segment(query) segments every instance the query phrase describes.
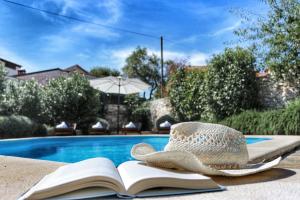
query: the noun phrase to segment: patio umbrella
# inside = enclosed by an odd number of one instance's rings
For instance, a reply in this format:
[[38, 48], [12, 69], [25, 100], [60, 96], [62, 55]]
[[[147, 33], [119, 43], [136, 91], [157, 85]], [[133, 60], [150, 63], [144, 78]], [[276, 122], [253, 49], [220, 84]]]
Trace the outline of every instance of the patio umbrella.
[[108, 76], [108, 77], [94, 79], [90, 80], [90, 84], [92, 87], [105, 93], [111, 93], [118, 94], [118, 102], [117, 123], [117, 133], [119, 133], [119, 116], [120, 98], [120, 94], [125, 94], [123, 95], [129, 94], [133, 94], [141, 92], [149, 88], [150, 86], [142, 81], [136, 78], [123, 78], [120, 76], [116, 77], [112, 76]]

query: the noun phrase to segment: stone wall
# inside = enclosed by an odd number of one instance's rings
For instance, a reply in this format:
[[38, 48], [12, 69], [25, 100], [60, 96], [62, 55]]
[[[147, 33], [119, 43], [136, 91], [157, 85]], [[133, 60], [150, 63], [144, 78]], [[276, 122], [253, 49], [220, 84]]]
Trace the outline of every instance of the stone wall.
[[[110, 126], [110, 130], [114, 131], [117, 130], [117, 104], [108, 104], [107, 107], [107, 111], [104, 117], [104, 119], [105, 119], [109, 122]], [[127, 110], [125, 105], [120, 105], [120, 112], [119, 117], [120, 121], [119, 122], [121, 128], [124, 124], [128, 123], [128, 119]]]
[[163, 99], [159, 99], [151, 101], [150, 104], [151, 122], [153, 123], [153, 127], [154, 129], [156, 128], [156, 124], [155, 122], [161, 117], [165, 115], [168, 115], [173, 116], [171, 104], [169, 98], [161, 98]]
[[299, 87], [297, 88], [285, 82], [278, 82], [273, 79], [272, 79], [270, 75], [266, 75], [268, 76], [260, 77], [258, 78], [259, 86], [259, 100], [262, 106], [272, 108], [279, 108], [284, 106], [289, 101], [293, 99], [298, 96], [299, 96], [300, 92]]

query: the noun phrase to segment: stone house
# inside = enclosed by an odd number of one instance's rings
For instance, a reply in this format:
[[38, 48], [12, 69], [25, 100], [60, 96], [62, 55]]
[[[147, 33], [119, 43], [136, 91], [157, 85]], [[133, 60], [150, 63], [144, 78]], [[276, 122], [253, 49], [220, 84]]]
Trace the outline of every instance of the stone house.
[[23, 67], [20, 65], [15, 63], [2, 58], [0, 58], [0, 63], [4, 65], [6, 72], [7, 70], [7, 75], [8, 77], [12, 77], [18, 75], [20, 72], [21, 74], [23, 70], [21, 68]]
[[259, 99], [260, 103], [263, 107], [272, 108], [278, 108], [282, 107], [288, 103], [290, 101], [294, 99], [300, 95], [300, 91], [299, 86], [292, 85], [287, 82], [281, 81], [277, 81], [274, 79], [270, 70], [265, 70], [267, 71], [256, 73], [256, 77], [258, 81], [259, 89]]
[[79, 65], [74, 65], [64, 69], [59, 68], [55, 68], [51, 69], [38, 71], [29, 73], [25, 73], [27, 72], [17, 74], [15, 77], [20, 80], [29, 80], [33, 79], [37, 81], [39, 84], [44, 85], [48, 84], [50, 80], [55, 79], [62, 76], [66, 76], [65, 77], [70, 75], [73, 73], [79, 73], [85, 76], [89, 79], [92, 79], [97, 78], [93, 76], [83, 68]]

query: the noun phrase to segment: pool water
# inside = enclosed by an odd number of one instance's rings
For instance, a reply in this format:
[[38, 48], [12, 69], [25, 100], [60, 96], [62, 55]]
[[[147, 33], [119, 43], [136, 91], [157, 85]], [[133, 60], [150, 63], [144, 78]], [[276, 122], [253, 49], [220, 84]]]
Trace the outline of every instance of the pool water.
[[[0, 155], [4, 155], [38, 159], [63, 162], [71, 163], [80, 161], [85, 159], [97, 157], [107, 157], [113, 161], [117, 165], [129, 160], [134, 160], [130, 155], [130, 151], [133, 145], [142, 142], [150, 144], [157, 150], [162, 150], [168, 142], [169, 136], [122, 136], [88, 137], [74, 137], [59, 137], [37, 138], [13, 140], [0, 140]], [[270, 139], [266, 138], [247, 138], [247, 144], [250, 144]]]

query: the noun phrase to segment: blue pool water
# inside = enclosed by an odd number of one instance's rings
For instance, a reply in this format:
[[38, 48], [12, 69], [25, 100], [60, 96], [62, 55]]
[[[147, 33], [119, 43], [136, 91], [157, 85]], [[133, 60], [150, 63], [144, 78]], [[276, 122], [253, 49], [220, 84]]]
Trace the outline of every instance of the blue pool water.
[[[64, 162], [71, 163], [94, 157], [107, 157], [113, 161], [117, 165], [123, 162], [134, 159], [130, 155], [130, 151], [133, 145], [142, 142], [151, 144], [156, 150], [162, 150], [167, 143], [169, 138], [168, 136], [129, 136], [87, 137], [78, 137], [59, 137], [37, 138], [13, 140], [0, 140], [0, 155], [5, 155], [29, 158]], [[247, 138], [247, 144], [250, 144], [270, 139], [266, 138]]]

